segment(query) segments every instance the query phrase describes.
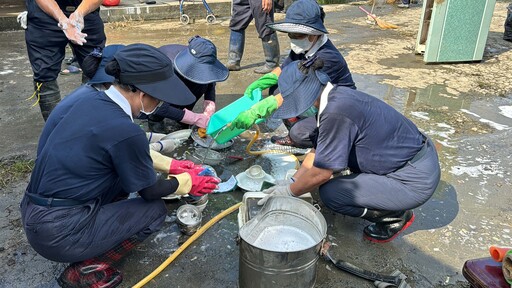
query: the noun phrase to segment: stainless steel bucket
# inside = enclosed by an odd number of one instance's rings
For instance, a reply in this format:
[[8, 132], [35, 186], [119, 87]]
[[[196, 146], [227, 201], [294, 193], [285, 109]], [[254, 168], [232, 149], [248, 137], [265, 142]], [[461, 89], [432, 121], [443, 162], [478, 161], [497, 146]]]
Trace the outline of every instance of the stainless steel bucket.
[[327, 226], [324, 218], [317, 208], [303, 200], [297, 198], [276, 196], [269, 199], [258, 215], [243, 225], [240, 230], [239, 287], [243, 288], [286, 287], [300, 288], [305, 287], [313, 287], [316, 281], [316, 268], [320, 250], [326, 236]]

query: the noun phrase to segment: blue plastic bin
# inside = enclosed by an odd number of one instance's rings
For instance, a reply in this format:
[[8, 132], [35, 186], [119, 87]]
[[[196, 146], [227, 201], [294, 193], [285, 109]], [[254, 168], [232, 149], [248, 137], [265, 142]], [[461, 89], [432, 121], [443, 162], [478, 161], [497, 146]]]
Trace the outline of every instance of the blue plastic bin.
[[[218, 132], [228, 124], [234, 120], [240, 113], [249, 109], [255, 104], [260, 101], [262, 97], [262, 93], [260, 89], [255, 89], [252, 93], [252, 99], [248, 98], [250, 97], [243, 96], [238, 99], [215, 113], [210, 118], [206, 133], [214, 138]], [[245, 131], [244, 129], [240, 129], [228, 127], [219, 134], [215, 139], [218, 144], [223, 144]], [[258, 120], [257, 124], [258, 123], [264, 120]]]

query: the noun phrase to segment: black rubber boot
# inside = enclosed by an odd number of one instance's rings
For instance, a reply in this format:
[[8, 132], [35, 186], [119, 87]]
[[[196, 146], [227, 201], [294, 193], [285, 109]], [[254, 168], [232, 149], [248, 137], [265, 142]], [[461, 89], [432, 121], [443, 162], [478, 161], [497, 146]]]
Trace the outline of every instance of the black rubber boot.
[[266, 39], [262, 39], [262, 44], [265, 57], [265, 64], [262, 66], [255, 69], [254, 72], [260, 74], [264, 74], [268, 73], [272, 71], [279, 66], [280, 49], [278, 40], [277, 33], [273, 33]]
[[34, 89], [38, 98], [38, 103], [45, 123], [51, 112], [57, 105], [61, 100], [59, 87], [56, 80], [52, 81], [46, 82], [40, 82], [34, 81]]
[[507, 41], [512, 42], [512, 3], [508, 5], [507, 12], [507, 17], [504, 26], [505, 30], [503, 39]]
[[364, 234], [364, 238], [372, 242], [379, 243], [385, 243], [391, 241], [396, 238], [399, 234], [401, 232], [408, 228], [413, 222], [415, 218], [413, 210], [399, 211], [368, 210], [366, 214], [362, 218], [375, 223], [365, 227], [363, 232]]
[[227, 68], [231, 71], [238, 71], [241, 69], [240, 64], [242, 56], [243, 56], [245, 40], [245, 30], [241, 31], [235, 31], [231, 30], [230, 34], [230, 38], [228, 58]]

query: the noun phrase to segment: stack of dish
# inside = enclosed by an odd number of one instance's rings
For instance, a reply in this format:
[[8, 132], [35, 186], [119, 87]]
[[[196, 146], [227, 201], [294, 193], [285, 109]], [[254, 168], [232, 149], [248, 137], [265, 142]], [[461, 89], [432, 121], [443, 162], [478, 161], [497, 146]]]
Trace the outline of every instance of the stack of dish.
[[236, 176], [237, 184], [241, 189], [248, 191], [262, 191], [262, 185], [264, 182], [275, 183], [275, 178], [265, 172], [260, 165], [254, 165], [250, 167], [244, 172], [240, 173]]

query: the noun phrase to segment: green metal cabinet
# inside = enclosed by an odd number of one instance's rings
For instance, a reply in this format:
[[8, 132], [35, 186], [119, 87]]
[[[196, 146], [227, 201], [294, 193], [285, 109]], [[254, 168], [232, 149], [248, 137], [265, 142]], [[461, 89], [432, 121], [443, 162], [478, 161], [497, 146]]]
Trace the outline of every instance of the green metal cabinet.
[[483, 54], [485, 47], [496, 0], [424, 0], [419, 30], [416, 43], [416, 53], [424, 55], [424, 62], [430, 63], [437, 62], [450, 62], [479, 61], [483, 59]]

